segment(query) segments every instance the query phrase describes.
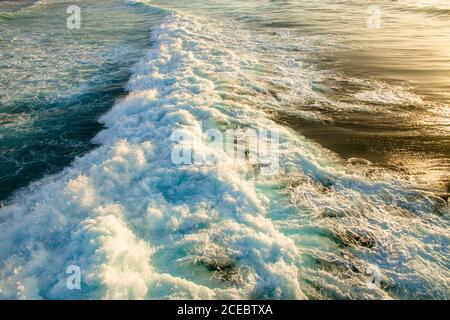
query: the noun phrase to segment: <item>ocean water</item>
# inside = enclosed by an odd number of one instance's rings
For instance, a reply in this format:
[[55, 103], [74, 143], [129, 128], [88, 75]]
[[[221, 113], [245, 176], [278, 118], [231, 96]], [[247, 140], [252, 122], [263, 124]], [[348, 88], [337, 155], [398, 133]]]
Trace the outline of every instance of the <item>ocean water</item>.
[[[0, 84], [0, 155], [2, 159], [0, 188], [3, 204], [0, 210], [0, 298], [8, 299], [448, 299], [450, 294], [450, 226], [448, 205], [450, 156], [449, 88], [450, 82], [450, 5], [445, 1], [379, 1], [377, 8], [369, 1], [205, 1], [78, 1], [82, 19], [79, 31], [66, 28], [68, 1], [0, 1]], [[260, 175], [246, 158], [234, 158], [212, 143], [207, 131], [228, 129], [270, 130], [278, 135], [279, 170]], [[214, 161], [181, 166], [173, 161], [174, 132], [184, 132], [183, 144]], [[67, 286], [74, 265], [81, 271], [80, 288]]]
[[[90, 141], [101, 128], [97, 121], [99, 116], [108, 110], [114, 102], [123, 92], [123, 86], [130, 76], [130, 67], [141, 58], [143, 50], [148, 46], [148, 31], [153, 19], [138, 9], [123, 10], [127, 6], [118, 4], [112, 7], [108, 1], [99, 1], [88, 6], [83, 12], [83, 28], [76, 30], [66, 29], [67, 3], [21, 1], [17, 2], [0, 2], [0, 11], [10, 12], [5, 20], [1, 20], [0, 81], [2, 88], [0, 95], [0, 158], [2, 164], [0, 168], [0, 200], [7, 200], [15, 190], [49, 174], [57, 173], [77, 156], [81, 155], [92, 149], [93, 145]], [[112, 24], [111, 19], [118, 23]]]

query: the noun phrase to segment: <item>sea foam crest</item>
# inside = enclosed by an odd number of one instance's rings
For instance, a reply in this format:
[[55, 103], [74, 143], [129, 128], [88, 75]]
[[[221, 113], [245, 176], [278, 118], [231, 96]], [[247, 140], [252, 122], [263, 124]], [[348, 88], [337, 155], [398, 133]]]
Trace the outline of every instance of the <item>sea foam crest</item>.
[[[267, 215], [267, 199], [257, 194], [253, 181], [247, 179], [248, 165], [245, 161], [223, 161], [228, 157], [223, 151], [211, 149], [206, 141], [197, 143], [193, 148], [203, 148], [203, 152], [217, 158], [217, 164], [206, 166], [178, 166], [171, 162], [172, 131], [183, 129], [189, 134], [197, 133], [201, 122], [214, 126], [233, 121], [230, 116], [210, 106], [221, 102], [214, 83], [206, 76], [216, 68], [233, 71], [235, 61], [208, 64], [195, 36], [204, 26], [195, 21], [174, 14], [152, 32], [153, 47], [135, 68], [127, 87], [131, 93], [100, 120], [107, 126], [95, 139], [102, 146], [78, 160], [63, 173], [40, 183], [38, 190], [27, 194], [1, 210], [1, 295], [5, 298], [226, 298], [265, 296], [284, 298], [304, 298], [298, 282], [297, 257], [295, 243], [275, 229]], [[68, 265], [79, 265], [82, 271], [82, 290], [70, 291], [65, 287]]]
[[[265, 106], [278, 103], [267, 88], [267, 79], [261, 79], [258, 56], [248, 49], [255, 38], [227, 21], [206, 21], [173, 13], [152, 32], [152, 47], [133, 69], [133, 75], [127, 85], [128, 95], [100, 119], [106, 128], [94, 139], [101, 146], [79, 159], [62, 173], [39, 182], [9, 205], [1, 209], [0, 226], [1, 296], [5, 298], [276, 298], [280, 299], [319, 298], [355, 298], [444, 297], [448, 296], [448, 248], [449, 238], [448, 206], [438, 199], [413, 190], [413, 184], [384, 172], [358, 165], [347, 166], [337, 156], [271, 120]], [[202, 133], [211, 128], [221, 130], [240, 128], [276, 130], [280, 138], [280, 173], [268, 177], [255, 175], [252, 166], [244, 159], [235, 159], [211, 144]], [[194, 149], [216, 161], [207, 165], [175, 165], [170, 157], [176, 142], [170, 138], [175, 130], [182, 130]], [[77, 264], [82, 271], [81, 290], [67, 290], [67, 268]]]

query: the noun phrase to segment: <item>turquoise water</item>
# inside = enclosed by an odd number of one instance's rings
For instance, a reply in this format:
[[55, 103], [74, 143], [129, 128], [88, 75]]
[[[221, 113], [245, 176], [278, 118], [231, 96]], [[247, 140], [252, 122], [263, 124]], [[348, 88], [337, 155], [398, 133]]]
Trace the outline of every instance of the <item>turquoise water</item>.
[[[68, 1], [1, 2], [0, 113], [1, 199], [6, 201], [0, 209], [0, 298], [9, 299], [449, 299], [450, 289], [448, 185], [449, 153], [448, 91], [449, 79], [448, 4], [444, 1], [381, 1], [382, 28], [371, 30], [367, 25], [369, 1], [158, 1], [81, 1], [81, 30], [66, 29]], [[211, 141], [208, 130], [228, 130], [272, 130], [279, 138], [278, 170], [262, 173], [248, 159], [232, 157]], [[179, 165], [173, 159], [174, 133], [186, 135], [182, 143], [212, 162]], [[68, 286], [73, 265], [81, 271], [79, 288]], [[427, 22], [426, 27], [412, 23], [420, 19]]]

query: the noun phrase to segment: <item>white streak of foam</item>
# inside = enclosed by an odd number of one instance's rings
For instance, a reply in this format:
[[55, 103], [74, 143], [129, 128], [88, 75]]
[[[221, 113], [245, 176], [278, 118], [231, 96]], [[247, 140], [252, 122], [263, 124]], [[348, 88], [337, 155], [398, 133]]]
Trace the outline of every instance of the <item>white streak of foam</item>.
[[[202, 28], [200, 23], [174, 15], [152, 33], [154, 47], [134, 69], [134, 74], [128, 85], [130, 94], [100, 120], [108, 127], [95, 138], [102, 146], [76, 161], [74, 165], [56, 178], [41, 184], [39, 189], [1, 210], [1, 295], [6, 298], [68, 298], [72, 297], [125, 298], [204, 298], [264, 296], [283, 298], [303, 298], [297, 279], [297, 256], [294, 242], [277, 231], [266, 217], [266, 199], [257, 195], [253, 182], [245, 180], [246, 163], [227, 160], [225, 154], [212, 148], [204, 142], [194, 145], [217, 159], [218, 165], [206, 167], [191, 166], [179, 167], [171, 162], [171, 134], [176, 129], [184, 129], [190, 134], [199, 129], [200, 122], [215, 119], [230, 121], [229, 117], [210, 106], [221, 98], [214, 92], [215, 83], [200, 75], [203, 67], [201, 59], [202, 52], [191, 35], [191, 28]], [[216, 283], [202, 275], [175, 276], [179, 267], [175, 261], [153, 262], [153, 254], [158, 247], [170, 252], [172, 245], [180, 255], [195, 255], [198, 261], [215, 261], [216, 256], [226, 256], [229, 273], [237, 274], [245, 269], [249, 271], [246, 279], [236, 288]], [[84, 290], [73, 292], [65, 288], [65, 268], [73, 263], [82, 268]], [[208, 265], [219, 273], [221, 265]], [[168, 267], [160, 272], [161, 265]], [[228, 68], [234, 68], [231, 61]]]
[[[348, 169], [329, 152], [271, 121], [263, 111], [266, 104], [276, 104], [255, 72], [260, 67], [258, 58], [241, 45], [253, 39], [243, 31], [238, 33], [232, 25], [200, 21], [187, 16], [173, 15], [152, 32], [153, 47], [133, 69], [133, 75], [128, 84], [129, 95], [113, 107], [100, 121], [107, 127], [95, 139], [101, 146], [75, 162], [61, 174], [40, 182], [28, 193], [0, 211], [0, 295], [5, 298], [278, 298], [388, 298], [402, 295], [408, 297], [445, 296], [449, 275], [445, 267], [448, 238], [448, 216], [435, 210], [437, 200], [411, 191], [411, 184], [378, 173], [375, 178], [362, 169]], [[176, 166], [171, 161], [172, 142], [170, 138], [174, 130], [184, 130], [194, 141], [194, 133], [211, 128], [237, 128], [269, 128], [279, 131], [282, 173], [273, 178], [247, 179], [251, 167], [243, 160], [231, 159], [222, 151], [212, 147], [203, 135], [194, 145], [195, 150], [216, 159], [216, 166]], [[74, 264], [80, 266], [83, 272], [82, 291], [70, 291], [65, 288], [66, 267]], [[366, 268], [372, 265], [378, 268], [383, 288], [367, 286]]]

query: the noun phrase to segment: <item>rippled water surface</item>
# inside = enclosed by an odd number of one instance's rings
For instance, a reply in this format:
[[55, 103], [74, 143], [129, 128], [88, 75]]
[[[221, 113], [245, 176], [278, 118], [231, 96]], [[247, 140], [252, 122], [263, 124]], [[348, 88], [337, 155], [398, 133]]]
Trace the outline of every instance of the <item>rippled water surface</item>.
[[[259, 0], [243, 1], [126, 0], [122, 1], [81, 1], [81, 30], [68, 30], [66, 24], [68, 1], [0, 1], [0, 160], [0, 199], [5, 201], [0, 209], [0, 297], [9, 299], [30, 298], [234, 299], [448, 299], [450, 294], [449, 218], [450, 120], [450, 4], [444, 0], [348, 1]], [[222, 130], [240, 128], [262, 131], [269, 128], [279, 134], [279, 170], [261, 176], [248, 161], [231, 157], [213, 145], [207, 135], [207, 129]], [[212, 164], [179, 166], [173, 162], [174, 131], [184, 131], [195, 152], [214, 160]], [[66, 269], [72, 264], [82, 269], [82, 290], [68, 290]]]
[[149, 17], [137, 10], [118, 4], [112, 6], [108, 1], [92, 3], [83, 12], [83, 28], [79, 30], [66, 29], [67, 3], [17, 1], [0, 2], [0, 11], [6, 12], [0, 19], [1, 28], [0, 73], [0, 158], [2, 164], [0, 168], [0, 199], [4, 200], [17, 188], [24, 187], [30, 182], [51, 173], [57, 173], [77, 156], [85, 153], [93, 147], [89, 140], [102, 128], [97, 121], [99, 116], [110, 108], [114, 101], [123, 91], [123, 85], [129, 77], [131, 65], [139, 59], [148, 42]]

